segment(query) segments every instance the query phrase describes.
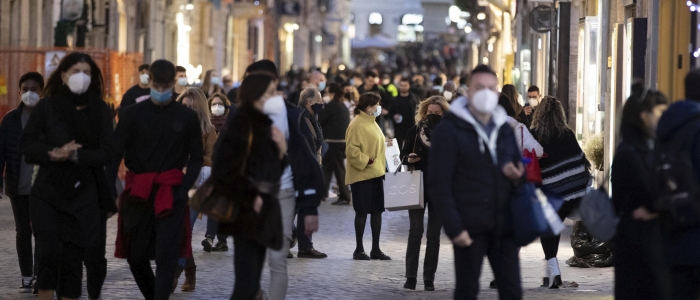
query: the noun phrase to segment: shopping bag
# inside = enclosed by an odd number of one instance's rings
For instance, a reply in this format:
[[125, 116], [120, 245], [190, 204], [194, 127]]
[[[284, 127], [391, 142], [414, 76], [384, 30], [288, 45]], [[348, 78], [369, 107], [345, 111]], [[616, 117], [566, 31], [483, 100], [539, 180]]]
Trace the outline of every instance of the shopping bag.
[[527, 181], [537, 184], [541, 184], [542, 180], [541, 171], [539, 161], [535, 152], [534, 149], [531, 151], [527, 149], [523, 149], [523, 158], [529, 160], [529, 163], [525, 164], [525, 169], [527, 176]]
[[384, 204], [386, 210], [393, 211], [406, 210], [424, 208], [423, 173], [420, 171], [410, 171], [408, 172], [395, 172], [386, 174], [384, 184]]
[[385, 156], [386, 156], [387, 169], [389, 173], [394, 173], [401, 165], [400, 150], [396, 139], [392, 139], [392, 146], [386, 146]]
[[540, 236], [556, 236], [564, 229], [564, 225], [558, 216], [557, 211], [548, 198], [551, 197], [531, 183], [524, 183], [518, 190], [515, 198], [511, 204], [514, 226], [514, 236], [516, 243], [520, 246], [526, 246]]
[[582, 198], [579, 210], [582, 221], [590, 235], [597, 239], [605, 242], [613, 239], [616, 233], [617, 226], [620, 220], [615, 211], [614, 206], [605, 189], [602, 187], [598, 189], [589, 189], [586, 195]]
[[535, 149], [524, 149], [524, 129], [525, 128], [521, 127], [521, 147], [523, 150], [523, 160], [526, 161], [525, 165], [525, 169], [527, 176], [527, 181], [537, 184], [541, 184], [542, 182], [541, 170], [538, 158]]

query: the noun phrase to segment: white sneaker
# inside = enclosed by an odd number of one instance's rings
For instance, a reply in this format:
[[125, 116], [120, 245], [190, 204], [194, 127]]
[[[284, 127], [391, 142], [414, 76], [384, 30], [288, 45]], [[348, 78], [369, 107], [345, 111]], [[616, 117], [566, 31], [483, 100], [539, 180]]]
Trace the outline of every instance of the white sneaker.
[[334, 191], [330, 190], [328, 194], [328, 199], [335, 198], [339, 197], [338, 196]]

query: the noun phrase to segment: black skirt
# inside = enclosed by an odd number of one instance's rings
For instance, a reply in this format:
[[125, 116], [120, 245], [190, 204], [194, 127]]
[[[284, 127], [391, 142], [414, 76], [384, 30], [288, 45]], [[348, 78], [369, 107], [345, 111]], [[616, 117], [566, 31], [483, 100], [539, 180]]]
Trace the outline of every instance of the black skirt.
[[385, 210], [384, 203], [384, 192], [383, 188], [384, 180], [384, 176], [358, 182], [351, 184], [352, 199], [353, 207], [357, 214], [381, 213]]

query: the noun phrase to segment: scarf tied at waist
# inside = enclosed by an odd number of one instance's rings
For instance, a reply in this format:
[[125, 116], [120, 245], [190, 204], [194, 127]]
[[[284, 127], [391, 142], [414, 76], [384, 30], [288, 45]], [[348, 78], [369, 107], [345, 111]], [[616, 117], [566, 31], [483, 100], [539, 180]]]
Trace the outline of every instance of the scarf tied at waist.
[[[119, 200], [121, 209], [126, 201], [148, 201], [153, 190], [157, 186], [158, 190], [153, 201], [154, 213], [156, 219], [167, 217], [173, 212], [174, 202], [173, 187], [181, 184], [184, 177], [182, 170], [175, 169], [159, 173], [154, 172], [136, 174], [138, 173], [127, 172], [125, 179], [125, 188]], [[129, 258], [132, 245], [145, 243], [149, 244], [153, 241], [140, 241], [132, 240], [128, 229], [124, 227], [122, 215], [121, 212], [118, 217], [118, 230], [116, 240], [115, 258]], [[185, 214], [183, 225], [183, 238], [180, 247], [181, 257], [188, 258], [192, 256], [191, 243], [191, 228], [189, 214], [189, 206], [185, 205]], [[151, 230], [151, 228], [144, 228], [141, 230]], [[150, 248], [156, 245], [149, 245]], [[155, 253], [150, 251], [146, 252]]]

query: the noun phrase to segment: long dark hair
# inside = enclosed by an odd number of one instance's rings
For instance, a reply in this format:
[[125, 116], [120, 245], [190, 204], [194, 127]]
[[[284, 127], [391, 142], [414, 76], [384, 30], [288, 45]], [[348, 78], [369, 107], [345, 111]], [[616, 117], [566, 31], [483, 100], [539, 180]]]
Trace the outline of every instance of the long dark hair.
[[62, 73], [66, 72], [76, 64], [81, 62], [89, 64], [91, 69], [91, 83], [86, 93], [99, 96], [102, 100], [104, 97], [104, 81], [100, 69], [94, 61], [88, 54], [78, 52], [74, 52], [65, 56], [61, 61], [57, 69], [50, 75], [43, 93], [45, 98], [58, 94], [61, 88], [64, 84]]
[[517, 116], [515, 111], [512, 105], [511, 100], [506, 94], [502, 93], [499, 96], [498, 102], [500, 106], [502, 106], [505, 110], [508, 116], [517, 119]]
[[556, 98], [552, 96], [545, 96], [537, 107], [533, 119], [531, 131], [537, 136], [540, 143], [546, 143], [551, 139], [559, 138], [571, 130], [567, 123], [563, 107], [560, 101]]
[[509, 99], [511, 103], [511, 105], [515, 112], [516, 117], [513, 118], [516, 118], [520, 114], [523, 109], [522, 105], [518, 102], [518, 93], [515, 86], [511, 84], [508, 84], [504, 85], [501, 92], [506, 95]]
[[268, 88], [271, 83], [276, 80], [275, 76], [266, 72], [255, 72], [257, 73], [250, 74], [244, 78], [238, 90], [238, 98], [241, 106], [252, 107], [254, 103], [258, 100], [264, 95]]
[[624, 105], [622, 113], [621, 127], [620, 129], [623, 140], [630, 137], [635, 131], [642, 133], [647, 137], [651, 138], [655, 137], [655, 133], [646, 126], [641, 118], [641, 112], [650, 112], [658, 105], [668, 105], [669, 101], [661, 92], [645, 88], [642, 83], [636, 83], [632, 85], [632, 93]]

